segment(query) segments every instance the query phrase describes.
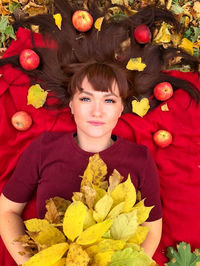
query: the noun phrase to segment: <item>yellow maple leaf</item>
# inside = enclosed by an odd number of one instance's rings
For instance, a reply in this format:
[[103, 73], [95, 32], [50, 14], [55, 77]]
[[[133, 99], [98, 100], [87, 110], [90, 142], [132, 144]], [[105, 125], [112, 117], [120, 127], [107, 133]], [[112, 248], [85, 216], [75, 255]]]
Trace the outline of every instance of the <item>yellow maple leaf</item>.
[[59, 243], [43, 250], [31, 257], [23, 266], [47, 266], [52, 265], [58, 262], [62, 257], [67, 250], [69, 246], [67, 243]]
[[78, 245], [87, 245], [92, 244], [100, 240], [103, 235], [108, 231], [112, 224], [112, 220], [111, 219], [107, 219], [102, 222], [95, 224], [91, 226], [81, 233], [81, 234], [76, 241]]
[[135, 233], [128, 241], [129, 242], [134, 243], [139, 245], [143, 243], [146, 238], [147, 235], [149, 231], [149, 227], [145, 226], [138, 226], [138, 227]]
[[63, 220], [63, 229], [64, 233], [67, 237], [69, 239], [72, 241], [73, 241], [82, 233], [83, 229], [84, 222], [86, 215], [87, 208], [86, 207], [82, 202], [78, 201], [77, 202], [73, 202], [67, 209]]
[[145, 69], [146, 65], [145, 63], [142, 63], [142, 61], [141, 57], [137, 57], [139, 58], [130, 58], [130, 59], [127, 64], [126, 67], [129, 71], [130, 70], [143, 71]]
[[193, 48], [194, 44], [189, 40], [187, 38], [183, 38], [180, 45], [178, 47], [182, 49], [186, 52], [191, 55], [193, 55], [194, 51]]
[[90, 259], [86, 251], [83, 250], [81, 246], [76, 243], [72, 243], [71, 245], [70, 243], [69, 249], [67, 255], [66, 261], [66, 265], [75, 266], [87, 266], [90, 260]]
[[148, 98], [143, 98], [139, 101], [135, 100], [132, 101], [132, 112], [137, 114], [141, 117], [143, 117], [148, 111], [150, 107]]
[[55, 23], [60, 30], [61, 30], [62, 18], [62, 17], [60, 13], [56, 13], [58, 14], [54, 14], [53, 17], [55, 21]]
[[171, 40], [171, 33], [169, 31], [169, 27], [172, 27], [165, 22], [162, 22], [161, 26], [159, 31], [154, 39], [155, 42], [160, 44], [161, 43], [169, 43]]
[[104, 17], [100, 17], [95, 21], [94, 26], [98, 31], [101, 31], [101, 27], [104, 19]]
[[46, 100], [48, 92], [43, 90], [39, 84], [34, 84], [36, 85], [33, 85], [29, 88], [27, 98], [27, 105], [32, 105], [37, 109], [43, 106]]

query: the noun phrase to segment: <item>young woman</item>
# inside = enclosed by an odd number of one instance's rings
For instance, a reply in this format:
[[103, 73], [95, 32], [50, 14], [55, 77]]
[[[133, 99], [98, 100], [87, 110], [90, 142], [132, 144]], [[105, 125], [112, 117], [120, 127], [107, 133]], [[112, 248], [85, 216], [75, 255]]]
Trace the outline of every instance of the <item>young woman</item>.
[[[199, 91], [189, 82], [169, 75], [163, 70], [170, 64], [170, 60], [176, 57], [182, 57], [181, 63], [190, 64], [193, 69], [197, 71], [198, 61], [181, 50], [173, 48], [164, 48], [160, 45], [155, 45], [150, 42], [145, 45], [138, 44], [134, 38], [133, 32], [138, 25], [143, 24], [147, 25], [153, 33], [156, 24], [163, 20], [173, 25], [177, 32], [181, 28], [172, 14], [167, 10], [154, 7], [147, 7], [142, 9], [134, 15], [121, 17], [117, 21], [115, 16], [108, 16], [109, 10], [100, 11], [94, 4], [100, 1], [87, 1], [94, 3], [88, 8], [95, 21], [99, 17], [105, 16], [100, 32], [93, 26], [88, 32], [82, 33], [76, 31], [71, 23], [72, 14], [78, 8], [73, 8], [64, 0], [57, 0], [55, 13], [60, 13], [62, 17], [62, 24], [61, 31], [56, 25], [52, 15], [43, 15], [26, 19], [18, 23], [15, 27], [33, 24], [40, 26], [40, 32], [45, 34], [47, 40], [45, 48], [38, 47], [32, 42], [34, 50], [39, 54], [41, 61], [38, 69], [30, 72], [23, 70], [20, 65], [18, 55], [1, 60], [0, 65], [11, 64], [27, 74], [33, 83], [40, 83], [42, 88], [50, 90], [58, 100], [56, 107], [69, 106], [77, 125], [77, 131], [72, 133], [44, 133], [32, 143], [22, 156], [18, 165], [12, 177], [5, 186], [0, 202], [0, 227], [1, 235], [9, 251], [17, 263], [22, 263], [28, 259], [17, 254], [23, 248], [17, 243], [13, 244], [13, 240], [24, 233], [23, 223], [20, 217], [26, 204], [31, 198], [34, 192], [37, 192], [38, 217], [43, 217], [45, 210], [45, 200], [56, 195], [70, 199], [73, 191], [79, 191], [80, 177], [88, 164], [88, 157], [97, 151], [108, 166], [108, 176], [115, 168], [125, 177], [130, 173], [136, 189], [141, 190], [142, 196], [146, 198], [145, 203], [148, 206], [154, 205], [147, 222], [151, 228], [147, 238], [143, 245], [146, 252], [151, 256], [154, 252], [159, 242], [161, 229], [161, 212], [159, 196], [159, 189], [155, 167], [147, 148], [134, 144], [112, 135], [112, 131], [122, 111], [131, 112], [131, 100], [151, 96], [154, 86], [161, 82], [169, 81], [175, 90], [182, 88], [197, 102], [199, 101]], [[140, 57], [146, 66], [142, 72], [126, 70], [126, 66], [130, 58], [136, 58]], [[152, 109], [157, 104], [154, 100], [150, 102]], [[56, 42], [49, 44], [49, 37]]]
[[25, 262], [28, 258], [19, 254], [23, 249], [20, 245], [13, 241], [20, 235], [24, 234], [24, 228], [21, 215], [25, 206], [35, 192], [37, 196], [37, 203], [38, 217], [43, 218], [45, 213], [45, 200], [55, 196], [59, 196], [69, 199], [72, 197], [72, 192], [79, 191], [81, 176], [88, 163], [89, 156], [98, 152], [107, 165], [108, 169], [108, 175], [112, 174], [113, 169], [117, 169], [126, 178], [130, 172], [131, 177], [136, 189], [141, 191], [142, 198], [146, 198], [145, 203], [148, 206], [154, 206], [149, 218], [145, 225], [150, 226], [150, 231], [143, 245], [145, 252], [150, 256], [152, 256], [159, 242], [161, 235], [162, 219], [158, 177], [155, 165], [149, 152], [145, 146], [135, 144], [116, 136], [112, 136], [112, 131], [116, 124], [124, 108], [123, 102], [127, 95], [128, 85], [123, 70], [111, 64], [101, 63], [89, 63], [79, 69], [74, 75], [71, 82], [72, 95], [69, 105], [77, 126], [77, 131], [70, 133], [56, 133], [48, 132], [44, 133], [31, 144], [22, 156], [11, 178], [4, 187], [0, 200], [0, 232], [3, 240], [16, 263], [21, 264]]

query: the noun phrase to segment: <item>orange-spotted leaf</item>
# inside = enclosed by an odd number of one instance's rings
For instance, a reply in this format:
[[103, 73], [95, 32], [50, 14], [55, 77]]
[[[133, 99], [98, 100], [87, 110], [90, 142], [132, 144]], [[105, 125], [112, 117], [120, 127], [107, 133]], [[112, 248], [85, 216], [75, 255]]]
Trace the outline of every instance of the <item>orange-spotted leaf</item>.
[[81, 246], [76, 243], [72, 243], [71, 245], [70, 243], [69, 249], [67, 255], [66, 261], [66, 265], [73, 266], [87, 266], [90, 260], [90, 259], [86, 251], [83, 250]]

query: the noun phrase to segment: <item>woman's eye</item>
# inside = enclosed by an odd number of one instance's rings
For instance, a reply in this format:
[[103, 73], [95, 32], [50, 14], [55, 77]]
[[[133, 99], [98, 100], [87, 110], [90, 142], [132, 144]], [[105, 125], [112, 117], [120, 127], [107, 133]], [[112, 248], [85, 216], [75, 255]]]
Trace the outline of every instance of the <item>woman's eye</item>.
[[83, 97], [79, 99], [81, 100], [79, 101], [88, 102], [91, 100], [87, 97]]
[[106, 99], [105, 101], [108, 103], [115, 103], [115, 100], [111, 99]]

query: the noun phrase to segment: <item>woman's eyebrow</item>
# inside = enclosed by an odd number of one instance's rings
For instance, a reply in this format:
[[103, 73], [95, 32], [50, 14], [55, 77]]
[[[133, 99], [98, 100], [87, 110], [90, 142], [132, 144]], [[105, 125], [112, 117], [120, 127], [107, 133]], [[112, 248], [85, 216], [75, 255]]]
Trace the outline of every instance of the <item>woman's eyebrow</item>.
[[[93, 96], [94, 94], [81, 88], [82, 90], [81, 89], [80, 94], [84, 93], [88, 95]], [[103, 96], [104, 97], [108, 97], [112, 96], [119, 97], [119, 96], [112, 92], [110, 93], [108, 93]]]

